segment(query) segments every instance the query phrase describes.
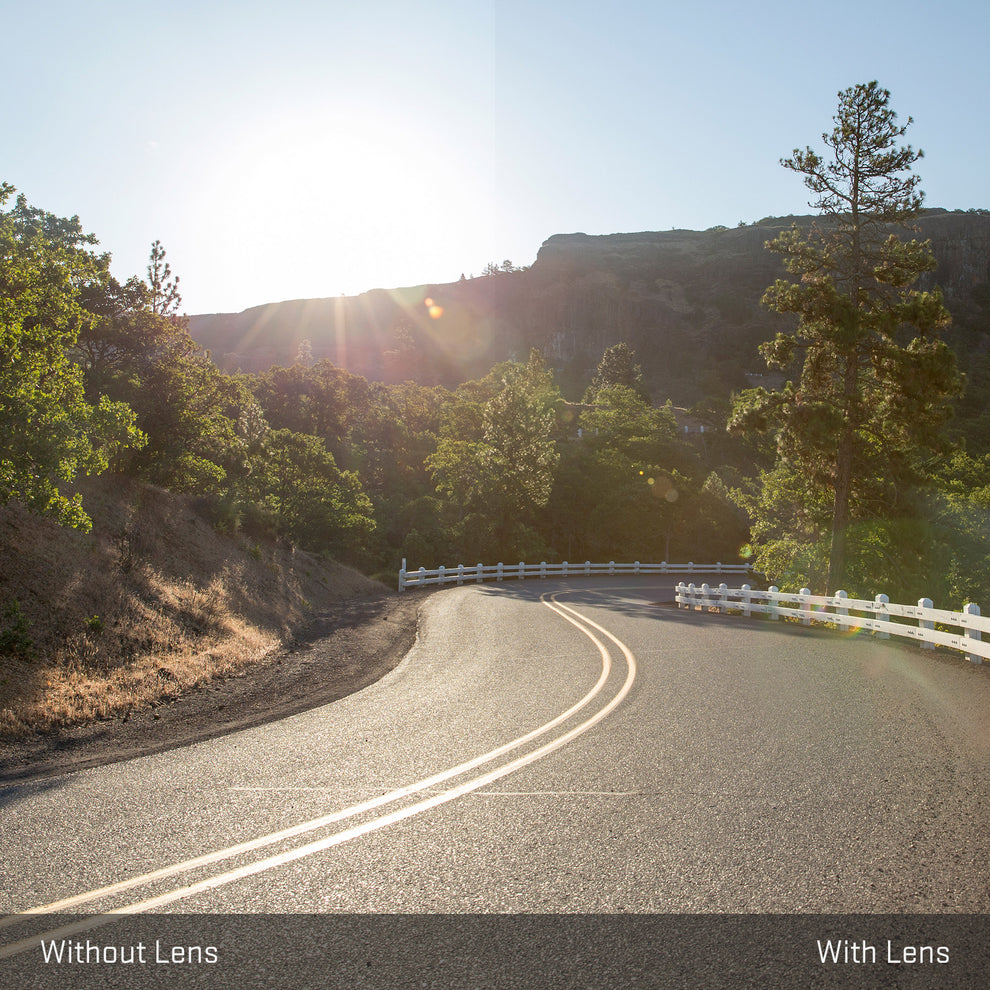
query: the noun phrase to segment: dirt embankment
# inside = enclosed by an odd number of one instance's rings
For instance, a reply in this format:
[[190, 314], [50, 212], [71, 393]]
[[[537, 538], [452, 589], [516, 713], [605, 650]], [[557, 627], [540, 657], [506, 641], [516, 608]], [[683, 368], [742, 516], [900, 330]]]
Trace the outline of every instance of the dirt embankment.
[[12, 506], [0, 507], [0, 692], [0, 779], [103, 762], [207, 737], [330, 701], [368, 684], [399, 662], [415, 638], [418, 595], [400, 595], [352, 570], [306, 553], [217, 532], [197, 511], [194, 500], [121, 478], [90, 479], [81, 490], [94, 524], [90, 535], [66, 530]]

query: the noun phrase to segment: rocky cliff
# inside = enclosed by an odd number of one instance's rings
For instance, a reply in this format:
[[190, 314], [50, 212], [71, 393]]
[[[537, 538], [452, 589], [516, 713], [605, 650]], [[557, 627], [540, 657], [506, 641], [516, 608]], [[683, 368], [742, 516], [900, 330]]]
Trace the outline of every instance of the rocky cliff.
[[[408, 379], [452, 385], [484, 373], [495, 361], [526, 355], [530, 347], [540, 347], [573, 396], [582, 390], [605, 348], [622, 340], [635, 349], [655, 397], [686, 404], [746, 385], [746, 373], [763, 371], [757, 345], [773, 333], [781, 318], [761, 308], [760, 299], [769, 283], [784, 274], [780, 258], [765, 249], [765, 242], [793, 224], [808, 226], [811, 217], [786, 217], [730, 229], [680, 230], [605, 235], [563, 234], [548, 238], [531, 268], [442, 284], [370, 292], [357, 296], [275, 303], [236, 314], [191, 317], [191, 333], [225, 369], [258, 370], [295, 361], [302, 339], [310, 340], [314, 360], [325, 356], [341, 366], [373, 379]], [[964, 367], [990, 349], [990, 214], [931, 210], [920, 219], [918, 237], [931, 240], [939, 266], [927, 283], [941, 285], [955, 322], [949, 337]]]

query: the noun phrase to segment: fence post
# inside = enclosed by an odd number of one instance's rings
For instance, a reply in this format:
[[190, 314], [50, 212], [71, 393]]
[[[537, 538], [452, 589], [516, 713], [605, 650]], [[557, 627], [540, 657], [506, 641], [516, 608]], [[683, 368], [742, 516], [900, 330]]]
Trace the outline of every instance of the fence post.
[[503, 564], [500, 560], [497, 565], [496, 574], [496, 578], [497, 582], [503, 582], [504, 568]]
[[721, 614], [728, 614], [728, 587], [725, 582], [721, 582], [719, 586], [719, 601], [718, 612]]
[[[812, 606], [810, 601], [801, 602], [802, 625], [811, 626], [811, 620]], [[811, 593], [811, 588], [804, 587], [800, 589], [800, 595], [810, 597]]]
[[705, 611], [708, 606], [703, 603], [711, 597], [711, 589], [709, 583], [703, 583], [701, 587], [701, 598], [702, 596], [701, 610]]
[[[922, 630], [921, 635], [923, 637], [927, 636], [924, 630], [930, 629], [934, 630], [934, 621], [925, 619], [919, 615], [919, 629]], [[933, 609], [933, 601], [929, 598], [921, 598], [918, 602], [919, 609]], [[935, 649], [935, 644], [922, 637], [921, 649]]]
[[458, 565], [457, 574], [457, 584], [462, 585], [464, 581], [464, 566], [462, 563]]
[[752, 613], [751, 607], [751, 586], [748, 584], [743, 584], [741, 588], [742, 608], [743, 617], [751, 617]]
[[399, 574], [398, 583], [398, 589], [400, 592], [406, 590], [406, 572], [407, 562], [406, 558], [402, 558]]
[[438, 585], [443, 586], [445, 582], [445, 577], [446, 569], [444, 565], [440, 565], [438, 568]]
[[540, 578], [546, 578], [546, 570], [547, 566], [546, 561], [542, 561], [540, 565]]
[[518, 566], [518, 579], [521, 581], [525, 579], [525, 563], [521, 561]]
[[[980, 630], [971, 628], [966, 628], [966, 640], [977, 641], [981, 641], [982, 638]], [[980, 612], [979, 606], [973, 603], [966, 603], [963, 608], [963, 612], [968, 615], [979, 616]], [[982, 663], [983, 661], [979, 655], [967, 652], [966, 656], [969, 661], [973, 663]]]
[[562, 576], [568, 576], [568, 563], [565, 559], [562, 564]]
[[684, 608], [685, 604], [677, 600], [678, 598], [683, 597], [687, 589], [685, 584], [683, 581], [679, 581], [675, 589], [675, 603], [678, 609]]
[[[889, 597], [884, 594], [879, 594], [875, 596], [874, 607], [874, 617], [878, 620], [887, 613], [885, 607], [889, 602]], [[889, 639], [889, 633], [876, 631], [875, 634], [878, 639]]]
[[425, 585], [426, 575], [426, 571], [425, 567], [421, 566], [418, 573], [418, 582], [421, 586]]
[[477, 565], [476, 574], [476, 583], [483, 583], [483, 565], [480, 561]]
[[634, 573], [638, 575], [640, 571], [640, 563], [638, 560], [634, 562]]
[[585, 565], [585, 576], [590, 575], [591, 571], [591, 564], [590, 560], [586, 560]]
[[722, 564], [719, 560], [716, 564], [716, 573], [720, 575], [723, 573], [722, 568]]
[[[849, 613], [849, 608], [842, 606], [836, 606], [836, 615], [848, 617]], [[834, 597], [841, 599], [848, 599], [848, 594], [846, 591], [840, 589], [836, 593]], [[850, 628], [847, 624], [841, 622], [837, 623], [840, 630]]]
[[[769, 612], [768, 613], [771, 620], [775, 621], [779, 620], [779, 606], [776, 598], [770, 598], [768, 601]], [[768, 589], [768, 593], [773, 596], [779, 594], [779, 587], [771, 585]]]
[[615, 564], [614, 560], [609, 562], [609, 573], [610, 575], [614, 575], [615, 571]]

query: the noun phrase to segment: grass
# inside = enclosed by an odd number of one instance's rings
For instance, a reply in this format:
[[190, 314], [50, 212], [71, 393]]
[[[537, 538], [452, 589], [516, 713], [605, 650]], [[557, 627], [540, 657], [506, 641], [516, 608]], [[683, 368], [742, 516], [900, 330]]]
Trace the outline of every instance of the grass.
[[80, 484], [84, 503], [94, 522], [91, 534], [80, 534], [31, 515], [16, 505], [0, 506], [0, 642], [12, 647], [0, 652], [0, 739], [11, 739], [76, 724], [115, 717], [170, 700], [181, 693], [261, 663], [305, 625], [314, 612], [335, 601], [381, 591], [382, 586], [348, 568], [284, 546], [261, 544], [218, 532], [195, 511], [194, 500], [119, 477], [103, 477]]

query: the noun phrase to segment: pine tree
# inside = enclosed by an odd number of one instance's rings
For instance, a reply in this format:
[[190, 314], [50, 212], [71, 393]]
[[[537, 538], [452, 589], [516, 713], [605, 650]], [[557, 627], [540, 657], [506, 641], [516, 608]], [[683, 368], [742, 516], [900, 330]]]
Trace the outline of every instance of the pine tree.
[[635, 353], [624, 341], [606, 348], [584, 397], [584, 402], [594, 402], [599, 392], [612, 386], [619, 385], [628, 387], [646, 401], [649, 397], [644, 385], [641, 366], [636, 361]]
[[809, 484], [831, 492], [831, 529], [826, 586], [832, 592], [844, 583], [848, 532], [854, 506], [865, 503], [859, 496], [878, 472], [904, 476], [924, 450], [937, 445], [948, 411], [947, 400], [958, 394], [960, 381], [953, 356], [938, 334], [950, 321], [939, 290], [921, 291], [913, 287], [921, 275], [937, 267], [929, 242], [900, 240], [893, 228], [904, 227], [920, 212], [923, 196], [911, 167], [923, 154], [899, 143], [912, 119], [902, 126], [889, 106], [889, 93], [873, 81], [840, 92], [834, 130], [821, 136], [829, 152], [822, 158], [809, 147], [780, 162], [786, 168], [802, 175], [822, 216], [806, 236], [796, 227], [766, 245], [783, 256], [786, 269], [799, 281], [778, 280], [766, 292], [763, 303], [775, 312], [797, 315], [797, 326], [760, 347], [770, 367], [785, 369], [800, 363], [800, 380], [773, 394], [760, 389], [745, 394], [735, 407], [732, 429], [771, 428], [777, 432], [779, 458]]

